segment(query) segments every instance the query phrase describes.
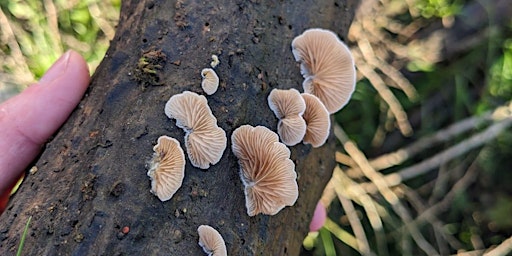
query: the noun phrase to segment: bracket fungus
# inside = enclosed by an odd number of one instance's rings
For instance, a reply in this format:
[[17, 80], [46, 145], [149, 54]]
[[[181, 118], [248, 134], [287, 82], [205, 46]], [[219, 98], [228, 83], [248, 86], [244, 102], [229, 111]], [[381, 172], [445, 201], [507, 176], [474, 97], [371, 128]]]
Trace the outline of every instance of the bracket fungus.
[[160, 136], [158, 139], [157, 144], [153, 147], [154, 155], [150, 163], [150, 167], [147, 174], [151, 179], [151, 193], [155, 194], [161, 201], [166, 201], [170, 199], [181, 186], [185, 173], [185, 162], [184, 153], [178, 141], [172, 137], [164, 136]]
[[197, 230], [199, 236], [199, 240], [198, 244], [202, 247], [204, 252], [210, 256], [227, 256], [227, 251], [224, 240], [218, 231], [210, 226], [206, 225], [200, 225]]
[[203, 169], [208, 169], [210, 165], [213, 165], [219, 162], [226, 147], [227, 139], [225, 131], [217, 125], [217, 120], [213, 115], [207, 103], [207, 99], [203, 96], [189, 91], [186, 91], [180, 94], [173, 95], [165, 105], [165, 114], [172, 119], [176, 119], [176, 125], [185, 131], [185, 144], [188, 156], [193, 166]]
[[219, 83], [219, 79], [217, 75], [213, 69], [209, 68], [206, 68], [201, 71], [201, 75], [203, 79], [201, 85], [203, 90], [206, 94], [211, 95], [215, 93], [217, 91]]
[[291, 44], [292, 52], [296, 61], [300, 63], [301, 73], [304, 76], [303, 87], [306, 93], [312, 94], [318, 97], [326, 107], [330, 114], [334, 113], [341, 109], [349, 100], [355, 88], [356, 75], [355, 71], [354, 60], [348, 47], [338, 38], [336, 34], [328, 30], [315, 28], [306, 30], [304, 33], [294, 38]]
[[294, 205], [298, 197], [298, 186], [296, 180], [297, 176], [295, 170], [295, 165], [290, 158], [290, 150], [283, 144], [279, 142], [277, 134], [265, 127], [261, 126], [253, 127], [249, 125], [242, 125], [233, 132], [231, 137], [233, 154], [239, 159], [240, 171], [240, 177], [245, 187], [246, 207], [249, 216], [254, 216], [260, 213], [271, 215], [275, 215], [286, 206], [290, 206]]
[[307, 125], [305, 135], [302, 141], [306, 144], [311, 144], [314, 148], [319, 147], [323, 145], [326, 141], [329, 135], [330, 129], [330, 120], [329, 113], [326, 108], [319, 99], [315, 96], [311, 94], [307, 93], [302, 93], [301, 95], [305, 101], [306, 107], [303, 117]]
[[273, 89], [268, 97], [268, 104], [271, 109], [279, 120], [277, 129], [279, 136], [284, 144], [291, 146], [298, 144], [303, 138], [306, 132], [306, 123], [302, 116], [306, 108], [304, 100], [296, 89], [280, 90], [282, 89]]

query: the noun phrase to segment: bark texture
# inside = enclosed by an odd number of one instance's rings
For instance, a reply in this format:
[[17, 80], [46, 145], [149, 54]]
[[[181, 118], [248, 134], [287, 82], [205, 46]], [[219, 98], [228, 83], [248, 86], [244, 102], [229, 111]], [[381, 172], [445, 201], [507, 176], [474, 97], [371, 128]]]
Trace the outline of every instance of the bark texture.
[[28, 218], [32, 216], [23, 251], [24, 255], [201, 255], [202, 251], [198, 244], [197, 227], [203, 223], [215, 227], [224, 237], [230, 255], [298, 255], [319, 196], [333, 170], [335, 142], [332, 135], [325, 146], [317, 149], [301, 144], [290, 148], [298, 175], [299, 197], [294, 207], [287, 207], [275, 216], [260, 215], [249, 218], [246, 213], [245, 200], [237, 160], [232, 153], [230, 140], [220, 162], [206, 171], [195, 168], [187, 160], [186, 175], [182, 186], [170, 201], [162, 203], [151, 192], [146, 163], [151, 159], [153, 146], [160, 135], [176, 137], [184, 148], [184, 132], [164, 115], [163, 108], [170, 96], [188, 90], [202, 94], [200, 70], [210, 65], [212, 53], [219, 56], [220, 64], [216, 69], [222, 83], [216, 94], [207, 97], [211, 110], [230, 139], [233, 130], [243, 124], [264, 125], [275, 131], [277, 121], [267, 104], [267, 97], [272, 88], [301, 88], [302, 77], [290, 51], [291, 40], [308, 28], [319, 27], [330, 29], [345, 37], [355, 9], [355, 2], [339, 1], [147, 1], [123, 1], [117, 33], [105, 58], [95, 73], [89, 91], [68, 121], [48, 144], [37, 163], [37, 172], [29, 174], [0, 220], [0, 255], [12, 255], [16, 250]]

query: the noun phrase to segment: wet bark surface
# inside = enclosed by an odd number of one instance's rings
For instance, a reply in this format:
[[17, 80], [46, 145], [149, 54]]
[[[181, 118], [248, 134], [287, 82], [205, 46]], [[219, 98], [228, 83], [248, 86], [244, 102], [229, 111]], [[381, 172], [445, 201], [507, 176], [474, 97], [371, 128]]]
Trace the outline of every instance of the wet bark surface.
[[319, 197], [333, 170], [335, 141], [331, 135], [326, 145], [317, 149], [301, 144], [291, 147], [291, 158], [295, 163], [298, 176], [299, 197], [294, 206], [285, 208], [275, 216], [258, 215], [248, 218], [237, 160], [231, 151], [230, 140], [220, 162], [207, 170], [195, 169], [187, 159], [186, 174], [182, 186], [170, 201], [162, 202], [150, 192], [150, 182], [146, 166], [153, 153], [152, 147], [160, 135], [174, 136], [184, 148], [184, 132], [165, 116], [163, 109], [169, 97], [187, 90], [202, 94], [200, 70], [210, 66], [212, 53], [219, 56], [220, 65], [215, 69], [221, 81], [219, 91], [207, 97], [210, 108], [229, 138], [233, 130], [243, 124], [262, 125], [276, 130], [277, 121], [267, 104], [267, 96], [273, 88], [295, 88], [301, 90], [302, 77], [290, 51], [291, 40], [308, 28], [319, 27], [333, 30], [342, 37], [346, 34], [355, 9], [355, 1], [291, 1], [287, 2], [259, 1], [124, 1], [116, 35], [105, 58], [94, 75], [88, 92], [68, 121], [47, 145], [43, 154], [35, 164], [37, 172], [29, 174], [0, 220], [0, 255], [12, 255], [16, 250], [28, 218], [32, 216], [23, 252], [28, 255], [202, 255], [196, 230], [199, 225], [206, 224], [215, 227], [224, 237], [230, 255], [297, 255]]

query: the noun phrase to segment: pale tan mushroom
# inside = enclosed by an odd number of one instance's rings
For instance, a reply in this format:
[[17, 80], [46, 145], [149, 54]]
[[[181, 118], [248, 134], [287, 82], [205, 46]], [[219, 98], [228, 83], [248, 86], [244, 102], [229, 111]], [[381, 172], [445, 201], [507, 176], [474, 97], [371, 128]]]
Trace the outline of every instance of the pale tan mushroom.
[[305, 93], [300, 94], [304, 98], [306, 105], [306, 109], [303, 115], [303, 119], [304, 119], [307, 125], [306, 132], [303, 141], [306, 144], [311, 144], [314, 148], [319, 147], [323, 145], [327, 139], [329, 135], [330, 129], [330, 120], [329, 113], [325, 107], [319, 99], [315, 96], [311, 94]]
[[219, 78], [213, 69], [209, 68], [206, 68], [201, 71], [201, 75], [203, 79], [201, 84], [203, 90], [206, 94], [211, 95], [215, 93], [217, 91], [219, 83]]
[[191, 132], [194, 127], [199, 127], [206, 126], [212, 123], [216, 124], [216, 119], [208, 105], [206, 97], [190, 91], [184, 91], [183, 93], [174, 95], [166, 102], [164, 113], [171, 119], [176, 119], [176, 125], [187, 132]]
[[267, 128], [262, 126], [253, 127], [249, 125], [243, 125], [235, 130], [231, 136], [233, 153], [239, 159], [240, 171], [240, 176], [245, 188], [246, 206], [248, 215], [253, 216], [260, 213], [270, 215], [275, 215], [286, 206], [293, 206], [298, 197], [298, 188], [296, 180], [297, 176], [295, 170], [295, 166], [292, 160], [290, 160], [290, 151], [286, 146], [278, 141], [278, 135]]
[[288, 146], [293, 146], [297, 144], [302, 141], [306, 133], [307, 127], [306, 122], [301, 115], [295, 115], [293, 116], [284, 118], [278, 121], [278, 125], [277, 129], [279, 136], [284, 144]]
[[210, 65], [212, 68], [216, 68], [220, 63], [220, 59], [219, 61], [217, 54], [216, 56], [215, 54], [211, 56], [212, 60], [210, 64]]
[[188, 156], [193, 166], [203, 169], [208, 169], [210, 165], [218, 164], [227, 144], [227, 138], [224, 130], [217, 126], [217, 121], [208, 105], [205, 97], [188, 91], [172, 96], [166, 104], [165, 108], [165, 112], [168, 117], [172, 119], [176, 119], [176, 124], [186, 132], [185, 137], [185, 144]]
[[161, 201], [166, 201], [172, 198], [176, 191], [181, 187], [184, 176], [185, 166], [185, 162], [184, 153], [180, 146], [179, 142], [174, 138], [166, 136], [162, 136], [158, 138], [157, 144], [153, 147], [154, 155], [150, 163], [150, 167], [147, 174], [151, 179], [151, 193], [155, 194]]
[[219, 162], [226, 147], [227, 143], [226, 131], [214, 124], [197, 129], [190, 133], [187, 133], [185, 137], [185, 143], [189, 159], [194, 166], [203, 169], [208, 169], [211, 163], [213, 165]]
[[318, 97], [326, 107], [330, 114], [335, 113], [347, 104], [355, 88], [355, 68], [353, 59], [349, 49], [333, 32], [323, 29], [308, 29], [302, 34], [296, 37], [292, 42], [292, 52], [296, 61], [301, 63], [301, 72], [304, 78], [303, 87], [305, 91]]
[[270, 93], [267, 99], [269, 107], [274, 113], [278, 119], [282, 119], [291, 116], [300, 115], [304, 112], [306, 107], [303, 99], [300, 94], [300, 92], [293, 88], [287, 90], [277, 89], [273, 89]]
[[296, 89], [280, 90], [282, 89], [273, 89], [268, 97], [268, 104], [271, 109], [279, 120], [278, 125], [278, 134], [284, 144], [291, 146], [298, 144], [304, 137], [306, 130], [306, 123], [302, 117], [302, 115], [306, 108], [304, 100]]
[[199, 236], [199, 240], [198, 244], [202, 247], [203, 251], [210, 256], [227, 256], [227, 251], [224, 240], [218, 231], [210, 226], [206, 225], [200, 225], [197, 230]]

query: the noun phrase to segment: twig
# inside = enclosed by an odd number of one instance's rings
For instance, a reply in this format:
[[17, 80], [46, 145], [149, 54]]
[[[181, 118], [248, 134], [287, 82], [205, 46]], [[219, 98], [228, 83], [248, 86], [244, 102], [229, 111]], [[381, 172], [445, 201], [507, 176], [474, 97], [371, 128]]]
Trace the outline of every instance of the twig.
[[354, 160], [359, 166], [367, 178], [371, 180], [373, 184], [375, 184], [380, 193], [388, 203], [390, 203], [393, 209], [400, 217], [404, 223], [406, 228], [418, 246], [429, 255], [437, 255], [439, 254], [426, 240], [419, 231], [415, 224], [411, 223], [412, 219], [406, 208], [401, 203], [396, 195], [391, 191], [380, 173], [376, 172], [370, 164], [365, 156], [357, 147], [353, 142], [348, 139], [348, 137], [343, 130], [338, 124], [335, 124], [334, 129], [334, 134], [343, 145], [345, 150]]
[[465, 191], [467, 187], [473, 183], [476, 179], [478, 175], [478, 170], [477, 166], [476, 161], [471, 164], [466, 173], [466, 174], [455, 183], [450, 191], [444, 196], [443, 200], [438, 203], [423, 211], [416, 219], [417, 222], [422, 222], [429, 218], [429, 216], [434, 216], [439, 214], [440, 212], [449, 208], [451, 204], [457, 193], [461, 191]]
[[91, 15], [102, 31], [110, 41], [111, 40], [113, 39], [115, 35], [115, 30], [110, 23], [103, 18], [106, 15], [102, 15], [102, 11], [97, 2], [92, 4], [88, 5], [89, 13], [90, 11]]
[[[398, 185], [402, 182], [422, 175], [444, 163], [488, 142], [498, 136], [503, 131], [512, 125], [512, 118], [507, 118], [492, 125], [485, 130], [462, 141], [456, 145], [449, 148], [425, 160], [420, 163], [404, 169], [396, 173], [390, 174], [385, 176], [385, 179], [389, 186], [394, 186]], [[371, 193], [377, 192], [377, 189], [375, 185], [371, 183], [365, 183], [365, 189]]]
[[462, 252], [458, 252], [457, 254], [451, 255], [454, 256], [482, 256], [485, 251], [486, 250], [472, 250], [474, 251]]
[[435, 180], [433, 188], [430, 190], [432, 191], [429, 198], [428, 202], [430, 205], [434, 203], [438, 198], [443, 197], [446, 192], [447, 188], [452, 172], [448, 171], [452, 168], [447, 167], [445, 163], [439, 167], [439, 170], [436, 178]]
[[46, 19], [47, 19], [50, 36], [51, 39], [49, 40], [52, 44], [53, 49], [57, 55], [61, 55], [63, 51], [62, 46], [62, 42], [59, 29], [58, 18], [56, 9], [54, 4], [52, 0], [44, 0], [44, 7], [46, 11]]
[[487, 112], [479, 116], [474, 116], [470, 117], [451, 125], [444, 129], [440, 130], [434, 134], [423, 138], [406, 147], [391, 153], [380, 156], [370, 161], [370, 163], [375, 169], [380, 170], [387, 169], [387, 168], [401, 164], [412, 157], [428, 148], [450, 140], [459, 135], [465, 132], [481, 125], [487, 121], [491, 120], [492, 115], [491, 112]]
[[[408, 136], [412, 135], [412, 128], [408, 121], [407, 113], [405, 112], [400, 103], [379, 75], [370, 67], [366, 64], [362, 63], [358, 63], [357, 68], [370, 82], [377, 91], [383, 100], [387, 103], [395, 118], [400, 131], [404, 136]], [[357, 51], [353, 51], [353, 55], [358, 54]]]
[[[341, 170], [337, 165], [333, 171], [333, 176], [332, 180], [339, 185], [335, 187], [336, 193], [337, 194], [351, 199], [360, 204], [364, 209], [369, 220], [371, 226], [374, 231], [377, 243], [378, 255], [383, 256], [389, 255], [388, 253], [386, 237], [383, 231], [383, 224], [377, 208], [377, 204], [357, 183], [352, 180]], [[387, 215], [384, 210], [381, 210], [383, 216]]]
[[355, 237], [351, 234], [341, 228], [334, 222], [330, 219], [328, 217], [325, 222], [324, 227], [341, 241], [349, 246], [355, 250], [359, 252], [359, 248], [357, 246], [357, 242]]
[[488, 252], [483, 254], [483, 256], [501, 256], [508, 255], [508, 253], [512, 251], [512, 237], [510, 237], [504, 241], [499, 245], [495, 248]]
[[[446, 195], [449, 191], [452, 185], [448, 185], [449, 180], [457, 181], [464, 177], [467, 172], [468, 168], [473, 164], [479, 153], [469, 152], [471, 153], [466, 154], [464, 158], [454, 167], [449, 167], [443, 168], [441, 167], [437, 175], [436, 179], [431, 182], [434, 184], [426, 184], [415, 190], [421, 193], [420, 191], [429, 191], [431, 195], [428, 201], [428, 205], [433, 205], [440, 200], [444, 199]], [[439, 188], [438, 180], [442, 180], [441, 183], [447, 183], [442, 185], [443, 188]]]
[[336, 181], [334, 178], [334, 173], [333, 175], [326, 185], [324, 189], [321, 197], [319, 200], [325, 207], [329, 207], [331, 203], [336, 197], [335, 187], [337, 186]]
[[[373, 43], [381, 43], [385, 42], [386, 51], [390, 51], [396, 55], [401, 58], [408, 58], [408, 51], [407, 47], [401, 44], [397, 43], [393, 40], [389, 40], [391, 39], [383, 33], [381, 28], [374, 25], [373, 18], [370, 20], [354, 21], [351, 26], [349, 32], [349, 38], [360, 38], [365, 37]], [[381, 56], [382, 59], [385, 56]]]
[[387, 76], [393, 80], [396, 84], [407, 96], [410, 100], [414, 100], [418, 98], [418, 93], [412, 84], [397, 70], [389, 64], [385, 62], [377, 56], [373, 50], [371, 45], [367, 39], [361, 39], [357, 41], [358, 47], [367, 63], [374, 67], [379, 69]]
[[[480, 126], [486, 122], [492, 120], [499, 121], [511, 117], [512, 105], [510, 102], [508, 105], [504, 105], [497, 108], [491, 112], [486, 112], [479, 116], [474, 116], [470, 117], [451, 125], [446, 128], [439, 131], [433, 135], [425, 137], [406, 147], [385, 155], [380, 156], [370, 161], [370, 164], [377, 170], [382, 170], [394, 166], [402, 164], [402, 163], [428, 148], [450, 140], [459, 135], [465, 132]], [[350, 177], [353, 171], [349, 170]]]
[[[434, 229], [436, 235], [441, 237], [442, 242], [447, 242], [454, 249], [458, 250], [464, 248], [461, 242], [451, 235], [446, 233], [444, 229], [444, 225], [433, 213], [429, 213], [425, 215], [425, 220], [431, 224]], [[422, 201], [420, 197], [415, 191], [404, 185], [400, 186], [404, 191], [411, 204], [417, 211], [423, 213], [428, 209]], [[442, 255], [447, 255], [446, 250], [440, 250]], [[418, 223], [418, 226], [421, 226], [421, 223]]]
[[16, 64], [15, 66], [18, 71], [19, 77], [24, 77], [23, 83], [33, 82], [34, 78], [28, 67], [26, 60], [17, 41], [13, 31], [9, 22], [2, 9], [0, 7], [0, 26], [3, 33], [0, 33], [2, 35], [2, 41], [7, 43], [11, 52], [11, 59], [13, 59]]
[[349, 156], [338, 151], [335, 152], [335, 156], [336, 162], [337, 162], [344, 165], [351, 167], [356, 167], [357, 165], [350, 156]]
[[376, 255], [371, 252], [369, 244], [363, 227], [357, 215], [354, 207], [351, 200], [349, 200], [342, 195], [343, 194], [338, 193], [338, 198], [348, 218], [351, 227], [354, 233], [359, 250], [362, 255]]

